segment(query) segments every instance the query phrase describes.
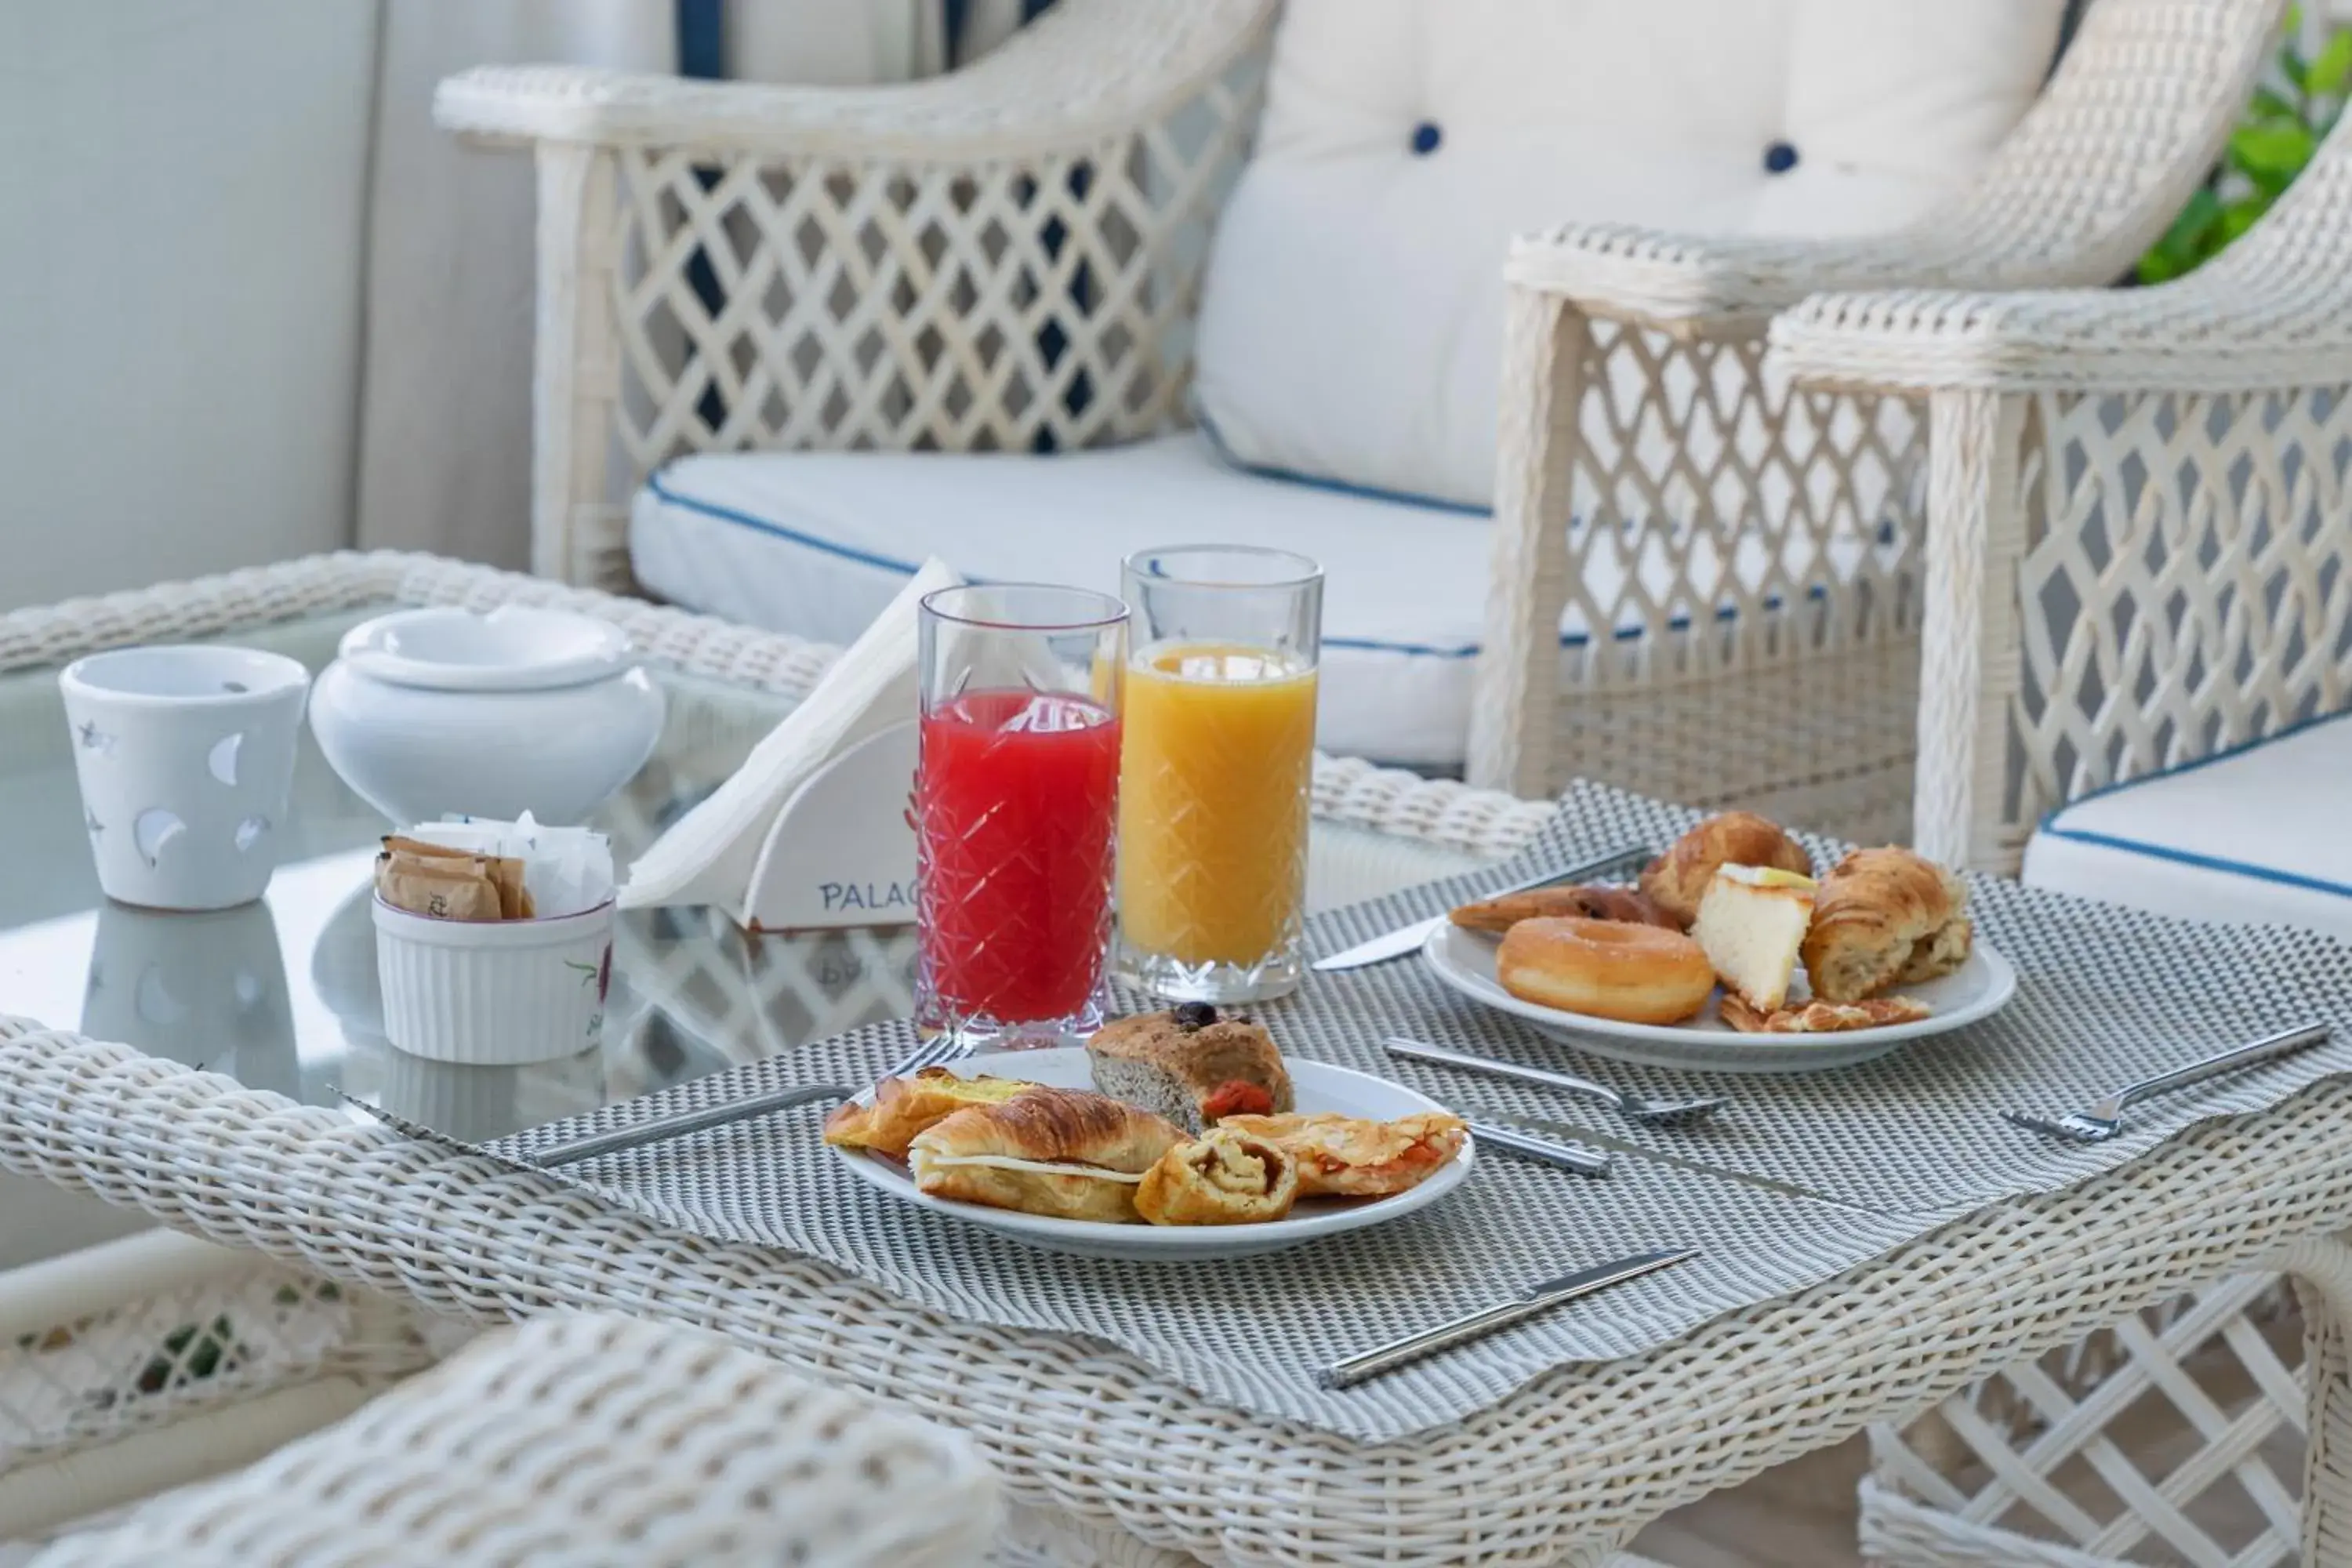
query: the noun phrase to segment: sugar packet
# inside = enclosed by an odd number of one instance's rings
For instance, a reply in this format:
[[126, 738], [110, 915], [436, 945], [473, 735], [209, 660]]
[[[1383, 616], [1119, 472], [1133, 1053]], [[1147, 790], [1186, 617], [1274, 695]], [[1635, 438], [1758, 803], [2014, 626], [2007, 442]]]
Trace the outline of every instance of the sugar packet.
[[520, 862], [522, 893], [534, 918], [552, 919], [589, 910], [613, 899], [615, 878], [609, 837], [587, 828], [541, 825], [528, 812], [512, 823], [462, 816], [415, 826], [402, 837], [425, 849], [436, 847], [493, 861], [509, 859]]

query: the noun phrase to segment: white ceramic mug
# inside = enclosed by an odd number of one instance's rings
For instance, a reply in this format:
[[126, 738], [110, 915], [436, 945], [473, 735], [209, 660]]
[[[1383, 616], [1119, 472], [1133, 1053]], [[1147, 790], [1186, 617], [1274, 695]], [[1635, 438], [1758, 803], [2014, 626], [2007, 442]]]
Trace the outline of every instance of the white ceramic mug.
[[190, 910], [230, 908], [261, 897], [274, 870], [309, 675], [301, 664], [282, 655], [227, 647], [171, 646], [126, 648], [90, 656], [68, 666], [59, 678], [89, 833], [102, 889], [112, 900], [146, 908]]

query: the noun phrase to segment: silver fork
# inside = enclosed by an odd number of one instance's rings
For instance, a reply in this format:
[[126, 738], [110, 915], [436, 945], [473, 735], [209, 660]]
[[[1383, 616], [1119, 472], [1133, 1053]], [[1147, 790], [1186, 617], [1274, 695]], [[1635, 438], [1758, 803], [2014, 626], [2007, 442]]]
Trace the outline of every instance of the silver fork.
[[1673, 1100], [1654, 1100], [1570, 1075], [1465, 1054], [1401, 1037], [1390, 1037], [1383, 1043], [1391, 1055], [1452, 1067], [1468, 1071], [1544, 1086], [1600, 1100], [1636, 1123], [1670, 1128], [1690, 1126], [1705, 1119], [1725, 1102], [1718, 1097]]
[[2329, 1037], [2330, 1026], [2323, 1023], [2312, 1023], [2291, 1028], [2188, 1064], [2124, 1088], [2084, 1110], [2050, 1119], [2017, 1111], [2003, 1112], [2005, 1119], [2021, 1127], [2074, 1142], [2088, 1143], [2107, 1141], [2122, 1132], [2121, 1117], [2127, 1107], [2148, 1096], [2281, 1058], [2316, 1045]]
[[[814, 1085], [792, 1088], [700, 1110], [680, 1113], [611, 1131], [576, 1138], [524, 1156], [525, 1161], [544, 1170], [556, 1168], [772, 1113], [814, 1101], [849, 1100], [860, 1090], [837, 1085]], [[883, 1077], [906, 1077], [927, 1067], [944, 1064], [963, 1053], [963, 1043], [952, 1035], [942, 1035], [920, 1045]]]

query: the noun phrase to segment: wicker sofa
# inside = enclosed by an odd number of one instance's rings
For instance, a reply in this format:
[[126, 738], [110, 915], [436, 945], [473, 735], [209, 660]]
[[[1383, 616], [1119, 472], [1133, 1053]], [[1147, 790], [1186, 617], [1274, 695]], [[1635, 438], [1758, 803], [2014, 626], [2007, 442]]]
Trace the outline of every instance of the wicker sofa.
[[[1492, 365], [1440, 377], [1439, 414], [1501, 382], [1492, 426], [1391, 426], [1356, 384], [1396, 379], [1395, 358], [1354, 374], [1346, 322], [1395, 320], [1358, 273], [1446, 224], [1438, 207], [1349, 251], [1322, 245], [1288, 295], [1238, 304], [1234, 278], [1286, 265], [1277, 222], [1287, 192], [1318, 215], [1350, 210], [1283, 156], [1341, 149], [1381, 181], [1426, 182], [1482, 153], [1475, 103], [1416, 121], [1411, 96], [1442, 79], [1381, 59], [1407, 85], [1338, 130], [1284, 113], [1285, 85], [1333, 29], [1330, 6], [1251, 0], [1070, 0], [971, 68], [902, 89], [849, 91], [697, 83], [556, 68], [478, 69], [443, 84], [436, 111], [454, 130], [535, 152], [541, 200], [533, 561], [541, 573], [609, 584], [630, 575], [634, 498], [638, 574], [675, 599], [836, 641], [928, 528], [970, 572], [1011, 576], [1036, 558], [1114, 571], [1120, 517], [1304, 544], [1328, 558], [1325, 744], [1538, 793], [1577, 772], [1693, 801], [1740, 799], [1857, 835], [1901, 821], [1909, 781], [1918, 429], [1900, 404], [1799, 397], [1759, 372], [1764, 320], [1822, 287], [1877, 281], [2016, 286], [2108, 280], [2164, 222], [2207, 163], [2257, 64], [2276, 0], [2098, 0], [2039, 101], [2057, 0], [1886, 11], [1885, 47], [1918, 34], [1941, 53], [1896, 56], [1905, 105], [1778, 136], [1767, 121], [1840, 73], [1773, 78], [1795, 43], [1729, 49], [1715, 33], [1751, 26], [1748, 7], [1593, 14], [1660, 25], [1740, 110], [1672, 142], [1664, 195], [1628, 177], [1496, 223], [1492, 250], [1425, 258], [1458, 272], [1455, 336], [1396, 330], [1444, 364]], [[1286, 331], [1283, 303], [1344, 292], [1355, 315], [1264, 371], [1333, 359], [1320, 399], [1292, 381], [1256, 401], [1230, 345]], [[1506, 234], [1561, 216], [1657, 218], [1713, 213], [1726, 237], [1688, 242], [1608, 221], [1563, 228], [1511, 252], [1507, 340], [1493, 341]], [[1633, 126], [1658, 122], [1643, 46], [1614, 37], [1586, 92]], [[1287, 407], [1322, 401], [1365, 413], [1328, 423], [1333, 457], [1283, 446]], [[1982, 77], [1987, 105], [1906, 107], [1943, 62]], [[1547, 159], [1606, 181], [1634, 151], [1588, 133], [1589, 156]], [[1195, 405], [1215, 410], [1223, 454], [1186, 434]], [[1501, 432], [1496, 479], [1465, 478], [1463, 452], [1487, 453]], [[1968, 138], [1928, 145], [1920, 126], [1964, 120]], [[1418, 468], [1387, 458], [1424, 439], [1444, 449]], [[1434, 473], [1418, 499], [1360, 494]], [[1915, 154], [1927, 174], [1847, 169]], [[826, 549], [789, 556], [750, 552], [814, 535]], [[1490, 5], [1465, 27], [1553, 9]], [[1040, 519], [1020, 548], [997, 537]]]

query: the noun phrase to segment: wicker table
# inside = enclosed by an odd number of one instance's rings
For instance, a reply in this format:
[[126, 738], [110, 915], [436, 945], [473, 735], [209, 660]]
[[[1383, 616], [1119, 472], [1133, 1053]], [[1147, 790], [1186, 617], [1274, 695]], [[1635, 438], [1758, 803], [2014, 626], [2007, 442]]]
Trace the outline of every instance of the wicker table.
[[[1036, 1560], [1067, 1560], [1071, 1528], [1096, 1531], [1118, 1561], [1598, 1563], [1659, 1513], [1879, 1421], [1913, 1413], [1994, 1368], [2046, 1352], [2199, 1282], [2263, 1266], [2297, 1277], [2310, 1336], [2312, 1440], [2304, 1562], [2352, 1561], [2352, 1399], [2344, 1326], [2352, 1321], [2352, 1252], [2325, 1238], [2352, 1224], [2352, 1085], [2325, 1082], [2268, 1116], [2208, 1124], [2126, 1168], [2057, 1196], [1998, 1204], [1812, 1289], [1729, 1315], [1648, 1356], [1555, 1371], [1477, 1417], [1411, 1442], [1372, 1446], [1210, 1405], [1122, 1353], [1066, 1336], [947, 1321], [803, 1257], [687, 1237], [549, 1179], [513, 1175], [312, 1103], [331, 1079], [476, 1137], [801, 1040], [903, 1005], [891, 939], [861, 934], [790, 944], [731, 942], [695, 916], [661, 915], [624, 932], [619, 973], [635, 1000], [602, 1063], [509, 1074], [499, 1083], [411, 1080], [412, 1065], [368, 1040], [365, 1007], [335, 992], [331, 908], [276, 913], [281, 948], [310, 943], [291, 996], [292, 1068], [258, 1088], [244, 1046], [224, 1065], [201, 1038], [106, 1046], [22, 1016], [0, 1021], [0, 1168], [141, 1210], [177, 1231], [275, 1258], [301, 1279], [383, 1293], [441, 1317], [491, 1321], [569, 1306], [623, 1310], [713, 1327], [824, 1380], [865, 1388], [975, 1435], [1004, 1476]], [[31, 669], [108, 643], [226, 633], [318, 654], [335, 626], [385, 602], [558, 602], [612, 618], [669, 667], [674, 714], [661, 753], [607, 823], [627, 846], [712, 784], [824, 666], [823, 650], [637, 603], [415, 557], [339, 557], [0, 619], [0, 668]], [[1317, 897], [1360, 897], [1509, 851], [1544, 820], [1544, 805], [1328, 760], [1317, 771]], [[304, 810], [345, 837], [282, 873], [268, 908], [350, 897], [372, 824], [310, 769]], [[0, 1011], [68, 1022], [73, 1005], [8, 942], [0, 939]]]

